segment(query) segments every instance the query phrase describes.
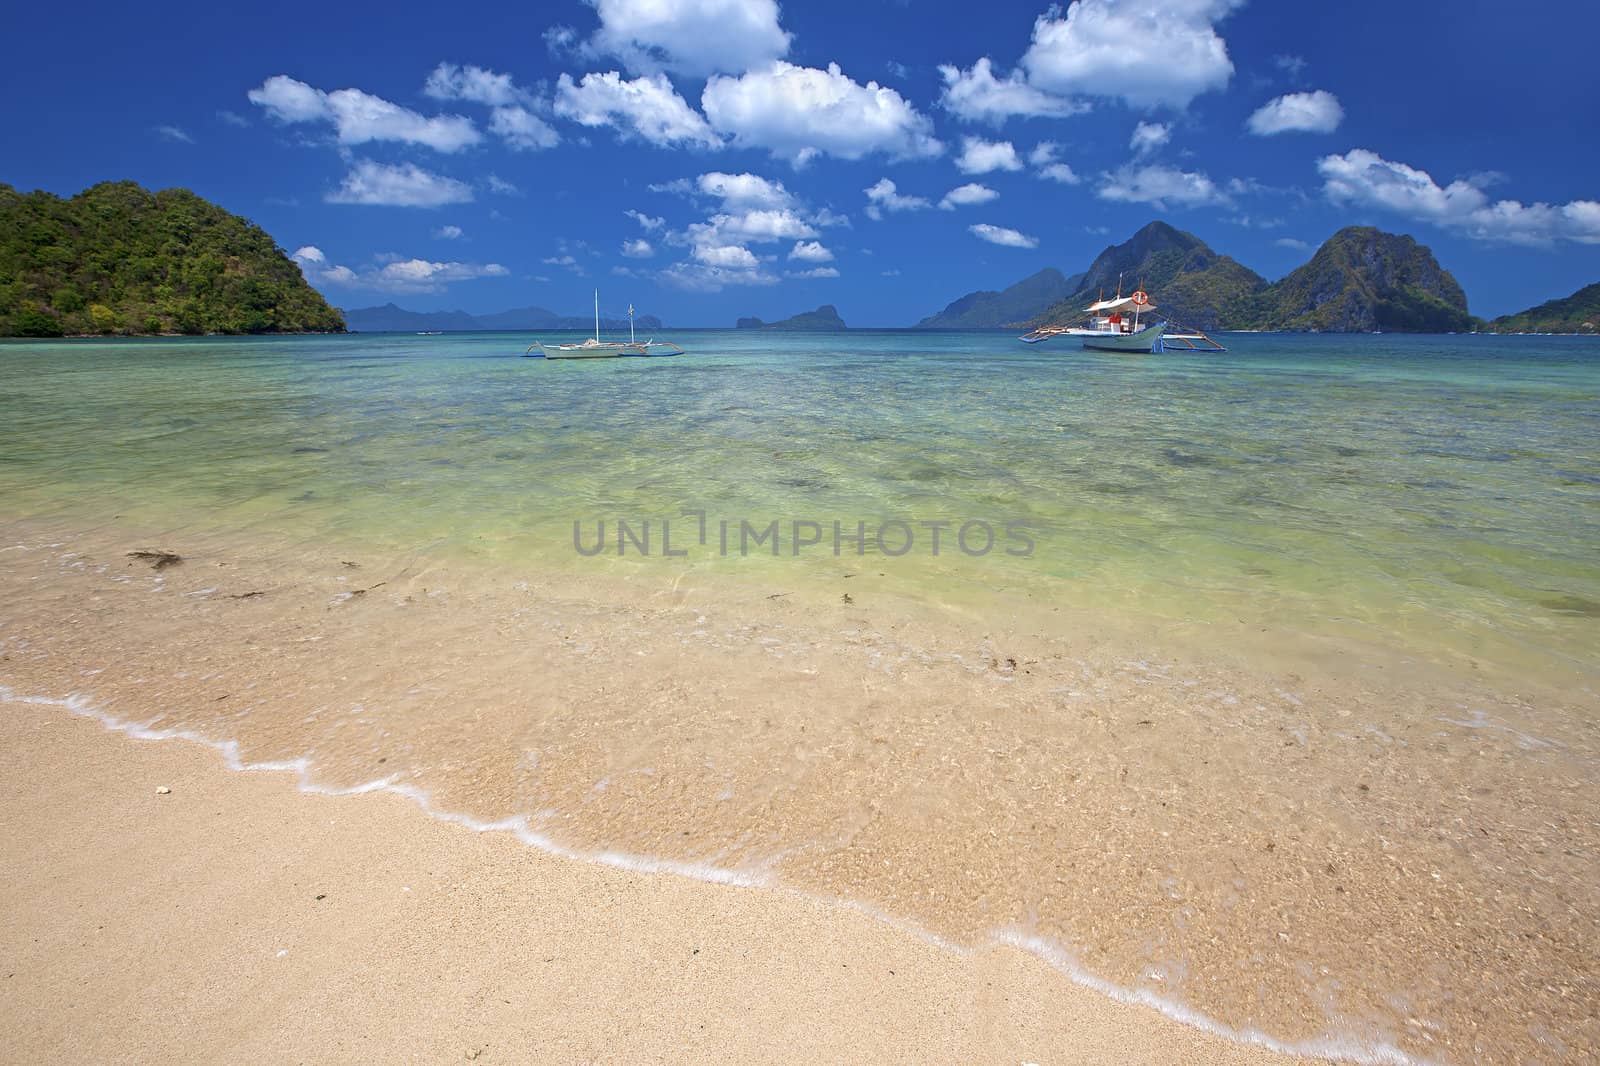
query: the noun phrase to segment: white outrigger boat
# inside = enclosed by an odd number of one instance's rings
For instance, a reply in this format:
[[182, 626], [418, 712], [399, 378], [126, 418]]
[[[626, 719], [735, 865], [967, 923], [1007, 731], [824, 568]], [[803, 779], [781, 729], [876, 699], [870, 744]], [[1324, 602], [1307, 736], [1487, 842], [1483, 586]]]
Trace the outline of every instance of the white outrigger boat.
[[1049, 325], [1038, 328], [1019, 338], [1027, 343], [1038, 343], [1060, 337], [1082, 337], [1084, 349], [1129, 353], [1161, 353], [1167, 351], [1192, 351], [1223, 352], [1225, 348], [1200, 331], [1168, 333], [1169, 323], [1163, 319], [1146, 326], [1141, 321], [1142, 316], [1156, 309], [1143, 289], [1122, 297], [1119, 286], [1118, 295], [1110, 300], [1100, 299], [1086, 309], [1089, 319], [1086, 326]]
[[537, 342], [526, 349], [524, 355], [531, 355], [537, 348], [546, 359], [559, 359], [668, 356], [683, 354], [683, 348], [671, 342], [651, 340], [636, 342], [633, 325], [634, 307], [630, 304], [627, 310], [630, 328], [630, 341], [626, 343], [618, 342], [604, 342], [599, 339], [598, 293], [596, 289], [594, 298], [595, 332], [593, 337], [577, 343], [550, 345]]

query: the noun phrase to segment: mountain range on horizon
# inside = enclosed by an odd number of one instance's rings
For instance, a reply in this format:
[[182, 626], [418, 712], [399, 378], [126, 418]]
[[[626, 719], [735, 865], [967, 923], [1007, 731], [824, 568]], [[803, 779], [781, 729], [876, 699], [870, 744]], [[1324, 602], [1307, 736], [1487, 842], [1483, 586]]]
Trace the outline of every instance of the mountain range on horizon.
[[[409, 311], [391, 302], [384, 305], [344, 311], [347, 329], [359, 332], [472, 331], [571, 330], [592, 331], [595, 323], [593, 315], [574, 316], [562, 315], [544, 308], [532, 306], [487, 314], [472, 314], [461, 310], [425, 312]], [[654, 315], [635, 315], [633, 329], [654, 330], [664, 328], [661, 319]], [[602, 332], [629, 330], [628, 320], [601, 316], [599, 323]]]

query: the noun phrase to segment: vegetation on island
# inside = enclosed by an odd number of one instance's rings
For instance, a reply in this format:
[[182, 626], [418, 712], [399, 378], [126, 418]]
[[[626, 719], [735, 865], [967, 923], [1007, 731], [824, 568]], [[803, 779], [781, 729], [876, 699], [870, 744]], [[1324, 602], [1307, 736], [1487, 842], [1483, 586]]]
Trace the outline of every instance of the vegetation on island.
[[834, 305], [825, 304], [813, 311], [801, 313], [787, 319], [771, 323], [763, 322], [760, 318], [746, 317], [737, 319], [735, 328], [793, 331], [827, 331], [844, 330], [848, 328], [839, 315]]
[[1505, 333], [1574, 333], [1595, 334], [1600, 327], [1600, 282], [1583, 288], [1566, 298], [1552, 300], [1521, 312], [1495, 319], [1488, 326], [1495, 331]]
[[0, 183], [0, 336], [47, 337], [80, 335], [227, 334], [343, 331], [342, 315], [306, 282], [298, 265], [258, 226], [181, 188], [152, 192], [132, 182], [106, 182], [66, 199], [42, 191], [26, 194]]

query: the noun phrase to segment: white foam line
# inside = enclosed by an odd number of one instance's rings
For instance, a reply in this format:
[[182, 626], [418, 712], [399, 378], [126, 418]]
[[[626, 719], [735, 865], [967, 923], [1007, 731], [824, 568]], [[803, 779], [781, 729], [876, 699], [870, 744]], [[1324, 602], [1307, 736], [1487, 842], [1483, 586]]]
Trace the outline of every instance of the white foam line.
[[[295, 772], [298, 791], [327, 796], [343, 796], [385, 792], [411, 799], [427, 816], [478, 832], [508, 832], [524, 844], [561, 858], [595, 863], [645, 874], [663, 873], [721, 885], [777, 889], [858, 912], [953, 954], [969, 958], [974, 951], [913, 922], [858, 901], [825, 897], [776, 883], [767, 871], [756, 869], [737, 870], [613, 851], [590, 852], [572, 848], [532, 829], [523, 814], [492, 822], [437, 807], [423, 788], [398, 782], [395, 775], [352, 786], [330, 786], [311, 780], [308, 758], [244, 763], [237, 741], [217, 741], [189, 730], [163, 729], [119, 719], [95, 707], [88, 696], [75, 693], [64, 698], [20, 695], [0, 684], [0, 702], [60, 707], [78, 716], [93, 718], [110, 730], [141, 740], [186, 740], [218, 751], [229, 770]], [[1293, 1057], [1341, 1060], [1371, 1066], [1431, 1066], [1431, 1060], [1414, 1057], [1387, 1042], [1335, 1036], [1300, 1042], [1284, 1042], [1253, 1028], [1240, 1029], [1218, 1021], [1175, 1000], [1141, 989], [1127, 989], [1088, 972], [1061, 943], [1013, 928], [991, 932], [987, 943], [1022, 950], [1043, 959], [1070, 981], [1121, 1003], [1154, 1010], [1170, 1019], [1238, 1044], [1252, 1045]]]

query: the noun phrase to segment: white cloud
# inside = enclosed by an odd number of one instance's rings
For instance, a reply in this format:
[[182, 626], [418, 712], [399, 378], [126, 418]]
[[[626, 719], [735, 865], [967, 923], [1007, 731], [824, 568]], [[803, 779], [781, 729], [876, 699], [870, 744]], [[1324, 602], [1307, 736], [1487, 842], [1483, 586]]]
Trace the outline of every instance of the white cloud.
[[1111, 201], [1148, 204], [1163, 209], [1169, 204], [1185, 207], [1228, 204], [1229, 197], [1204, 173], [1183, 171], [1172, 166], [1158, 165], [1134, 166], [1128, 165], [1104, 176], [1097, 193], [1100, 198]]
[[513, 106], [527, 102], [527, 94], [515, 86], [511, 75], [493, 72], [473, 65], [461, 66], [449, 63], [440, 63], [427, 79], [423, 90], [426, 95], [439, 100], [465, 100], [493, 107]]
[[779, 27], [779, 9], [775, 0], [586, 0], [597, 12], [602, 25], [586, 46], [588, 53], [616, 55], [632, 70], [654, 73], [666, 69], [686, 76], [703, 77], [717, 72], [739, 74], [788, 54], [791, 36]]
[[701, 104], [712, 127], [732, 137], [739, 146], [765, 149], [799, 167], [821, 153], [853, 161], [878, 152], [895, 159], [929, 158], [942, 153], [943, 145], [934, 137], [932, 123], [894, 90], [870, 81], [864, 86], [844, 75], [836, 63], [823, 70], [778, 62], [739, 77], [716, 76], [706, 84]]
[[791, 260], [816, 263], [825, 263], [834, 260], [834, 254], [818, 241], [800, 241], [795, 244], [788, 257]]
[[1480, 185], [1468, 180], [1458, 180], [1443, 188], [1425, 171], [1387, 160], [1368, 150], [1354, 149], [1344, 155], [1330, 155], [1318, 161], [1326, 196], [1335, 203], [1381, 208], [1412, 219], [1457, 230], [1477, 239], [1546, 247], [1562, 239], [1587, 244], [1600, 244], [1600, 202], [1581, 200], [1557, 206], [1540, 202], [1527, 205], [1515, 200], [1491, 201]]
[[701, 174], [695, 181], [695, 188], [701, 193], [721, 199], [725, 206], [732, 208], [761, 208], [780, 209], [792, 206], [795, 198], [781, 183], [749, 173], [731, 174], [719, 172]]
[[731, 269], [700, 262], [683, 262], [674, 264], [659, 273], [658, 277], [665, 284], [688, 291], [712, 293], [720, 291], [725, 287], [737, 285], [763, 286], [776, 284], [780, 279], [775, 275], [761, 268], [743, 269]]
[[455, 225], [446, 225], [432, 231], [432, 236], [437, 239], [450, 240], [454, 240], [461, 239], [464, 235], [462, 228]]
[[573, 267], [577, 265], [576, 259], [569, 254], [559, 256], [543, 258], [542, 262], [547, 265], [554, 265], [566, 267]]
[[298, 248], [290, 258], [303, 265], [310, 264], [323, 264], [326, 260], [325, 255], [319, 247], [309, 245]]
[[216, 111], [216, 115], [219, 120], [228, 125], [242, 128], [247, 127], [251, 124], [245, 117], [233, 111], [224, 109], [220, 109]]
[[1136, 155], [1142, 156], [1156, 151], [1168, 143], [1170, 139], [1172, 128], [1170, 124], [1140, 121], [1135, 129], [1130, 140], [1130, 147]]
[[500, 178], [496, 175], [491, 173], [486, 179], [486, 183], [490, 192], [499, 195], [515, 196], [520, 194], [520, 190], [515, 184]]
[[984, 185], [977, 183], [967, 183], [951, 189], [942, 199], [939, 205], [941, 209], [952, 210], [959, 206], [972, 206], [990, 202], [998, 198], [999, 193]]
[[787, 273], [786, 276], [793, 279], [826, 279], [839, 277], [840, 273], [836, 268], [829, 266], [823, 266], [800, 271]]
[[988, 224], [975, 224], [968, 227], [969, 231], [984, 241], [1003, 246], [1030, 249], [1037, 247], [1038, 239], [1015, 230]]
[[1340, 125], [1345, 113], [1337, 98], [1325, 90], [1287, 94], [1273, 99], [1253, 113], [1247, 121], [1248, 130], [1259, 137], [1294, 131], [1324, 133], [1331, 133]]
[[621, 249], [621, 254], [626, 257], [639, 259], [653, 257], [655, 248], [647, 241], [641, 238], [625, 240]]
[[1308, 250], [1311, 246], [1305, 241], [1300, 239], [1289, 237], [1284, 237], [1278, 239], [1273, 242], [1276, 246], [1294, 250]]
[[710, 266], [733, 270], [750, 271], [759, 269], [760, 262], [754, 254], [741, 245], [702, 245], [695, 248], [693, 254], [697, 261]]
[[636, 135], [657, 146], [682, 145], [714, 147], [722, 143], [703, 118], [679, 96], [665, 75], [657, 74], [628, 81], [613, 72], [585, 74], [578, 84], [565, 72], [559, 77], [554, 104], [555, 114], [589, 127], [615, 127], [625, 136]]
[[1053, 163], [1041, 168], [1038, 172], [1040, 178], [1068, 185], [1076, 185], [1082, 183], [1082, 179], [1067, 163]]
[[1003, 80], [994, 77], [990, 58], [979, 58], [970, 70], [964, 72], [956, 65], [940, 65], [939, 71], [945, 83], [939, 102], [948, 112], [968, 121], [984, 121], [998, 125], [1009, 117], [1064, 117], [1086, 112], [1089, 106], [1082, 102], [1044, 92], [1028, 83], [1022, 71], [1016, 70]]
[[339, 265], [320, 272], [320, 279], [326, 283], [337, 285], [354, 285], [358, 283], [358, 277], [354, 271], [344, 265]]
[[693, 244], [740, 242], [767, 242], [814, 237], [818, 234], [813, 226], [798, 214], [786, 209], [759, 209], [740, 212], [715, 214], [705, 223], [691, 224], [686, 230]]
[[171, 125], [163, 125], [155, 128], [158, 135], [168, 141], [190, 144], [194, 143], [194, 138], [182, 128]]
[[339, 188], [324, 197], [330, 203], [390, 206], [433, 207], [473, 201], [472, 189], [464, 183], [420, 168], [414, 164], [386, 165], [367, 160], [356, 160]]
[[1119, 98], [1137, 108], [1164, 106], [1183, 109], [1199, 94], [1226, 87], [1234, 68], [1214, 23], [1238, 7], [1243, 0], [1148, 0], [1138, 4], [1122, 0], [1078, 0], [1068, 7], [1064, 16], [1054, 7], [1036, 20], [1031, 46], [1020, 62], [1031, 86], [1056, 95], [1081, 94]]
[[1308, 64], [1303, 57], [1291, 54], [1278, 54], [1273, 57], [1273, 64], [1284, 72], [1292, 79], [1297, 79], [1302, 75]]
[[648, 232], [653, 232], [662, 228], [665, 224], [665, 219], [661, 217], [653, 217], [636, 210], [629, 209], [624, 212], [626, 216], [634, 219], [644, 229]]
[[524, 107], [501, 107], [493, 110], [489, 128], [515, 150], [539, 150], [551, 148], [560, 143], [560, 135], [546, 122]]
[[508, 276], [509, 270], [498, 263], [478, 264], [455, 262], [437, 262], [414, 258], [386, 264], [372, 274], [362, 275], [362, 283], [368, 287], [400, 292], [436, 292], [441, 290], [445, 283], [487, 277]]
[[963, 151], [955, 161], [958, 169], [964, 173], [974, 175], [987, 173], [997, 170], [1015, 171], [1022, 169], [1023, 165], [1010, 141], [992, 142], [970, 136], [963, 138]]
[[930, 201], [922, 197], [904, 195], [899, 193], [895, 182], [886, 177], [864, 190], [869, 201], [866, 213], [875, 220], [880, 219], [883, 211], [893, 212], [925, 209], [931, 206]]
[[428, 117], [357, 89], [342, 89], [327, 93], [285, 75], [275, 75], [247, 94], [251, 102], [264, 109], [273, 120], [287, 124], [326, 122], [334, 125], [340, 144], [357, 145], [380, 140], [423, 145], [449, 154], [477, 144], [483, 137], [469, 119], [456, 115]]

